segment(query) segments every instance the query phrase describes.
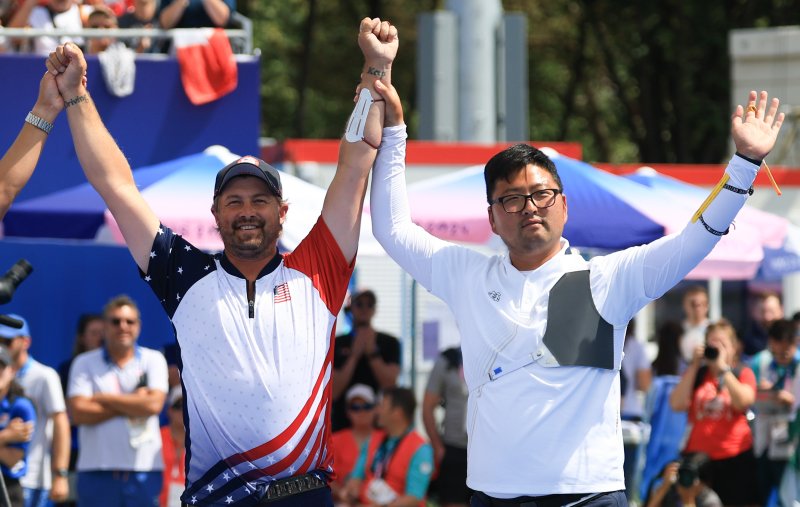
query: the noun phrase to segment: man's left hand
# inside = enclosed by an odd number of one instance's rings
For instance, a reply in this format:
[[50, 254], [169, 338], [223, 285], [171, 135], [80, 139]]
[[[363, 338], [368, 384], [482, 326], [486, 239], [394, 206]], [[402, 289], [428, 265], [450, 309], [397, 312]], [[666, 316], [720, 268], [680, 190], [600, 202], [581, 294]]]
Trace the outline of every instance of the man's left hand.
[[758, 96], [755, 91], [750, 91], [747, 107], [739, 105], [733, 113], [731, 133], [737, 152], [749, 158], [762, 161], [774, 147], [778, 134], [784, 119], [784, 113], [777, 113], [780, 101], [775, 97], [768, 103], [768, 93], [762, 90]]

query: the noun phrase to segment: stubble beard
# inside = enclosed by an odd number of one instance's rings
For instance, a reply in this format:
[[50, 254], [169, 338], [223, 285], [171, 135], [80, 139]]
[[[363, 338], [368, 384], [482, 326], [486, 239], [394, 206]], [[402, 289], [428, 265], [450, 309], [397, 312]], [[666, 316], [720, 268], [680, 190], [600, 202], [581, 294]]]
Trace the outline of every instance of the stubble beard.
[[240, 241], [236, 239], [235, 225], [230, 232], [223, 233], [220, 229], [220, 235], [223, 241], [224, 249], [236, 257], [247, 260], [256, 260], [268, 257], [272, 257], [278, 239], [282, 232], [282, 224], [278, 224], [278, 227], [274, 230], [267, 230], [264, 223], [258, 225], [258, 230], [252, 232], [261, 232], [262, 237], [261, 241], [256, 241], [255, 238], [245, 241]]

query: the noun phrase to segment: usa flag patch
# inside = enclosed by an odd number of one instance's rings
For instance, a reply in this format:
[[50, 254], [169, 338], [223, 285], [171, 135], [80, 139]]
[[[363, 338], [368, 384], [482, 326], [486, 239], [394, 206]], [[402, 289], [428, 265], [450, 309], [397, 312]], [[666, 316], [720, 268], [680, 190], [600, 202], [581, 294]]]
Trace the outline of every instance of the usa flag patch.
[[284, 283], [274, 287], [273, 292], [274, 299], [274, 303], [279, 303], [286, 302], [291, 300], [291, 295], [289, 290], [288, 283]]

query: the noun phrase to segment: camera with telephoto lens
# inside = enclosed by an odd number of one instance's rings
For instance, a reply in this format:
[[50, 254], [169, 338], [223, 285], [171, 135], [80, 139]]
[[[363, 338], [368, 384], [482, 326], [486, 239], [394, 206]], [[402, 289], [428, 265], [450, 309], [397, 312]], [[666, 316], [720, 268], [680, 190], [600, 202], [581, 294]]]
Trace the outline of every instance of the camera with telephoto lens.
[[692, 453], [684, 456], [680, 459], [677, 477], [677, 484], [683, 487], [688, 488], [693, 486], [697, 480], [707, 482], [708, 465], [711, 459], [705, 453]]
[[705, 359], [712, 360], [716, 360], [719, 356], [719, 350], [717, 347], [711, 346], [710, 345], [705, 347], [704, 354]]

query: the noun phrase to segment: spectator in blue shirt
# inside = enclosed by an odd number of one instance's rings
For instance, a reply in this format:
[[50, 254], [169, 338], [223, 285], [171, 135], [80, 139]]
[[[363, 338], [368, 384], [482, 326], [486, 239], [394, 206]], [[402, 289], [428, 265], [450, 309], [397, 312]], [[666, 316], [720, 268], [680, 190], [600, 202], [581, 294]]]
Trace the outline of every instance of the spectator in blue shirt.
[[15, 371], [11, 366], [12, 360], [8, 351], [4, 346], [0, 346], [0, 467], [12, 507], [24, 507], [23, 490], [19, 480], [27, 471], [27, 453], [35, 422], [35, 410], [31, 401], [23, 396], [23, 389], [14, 381]]

